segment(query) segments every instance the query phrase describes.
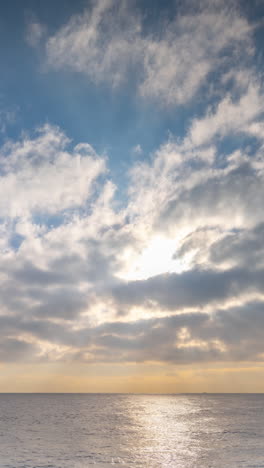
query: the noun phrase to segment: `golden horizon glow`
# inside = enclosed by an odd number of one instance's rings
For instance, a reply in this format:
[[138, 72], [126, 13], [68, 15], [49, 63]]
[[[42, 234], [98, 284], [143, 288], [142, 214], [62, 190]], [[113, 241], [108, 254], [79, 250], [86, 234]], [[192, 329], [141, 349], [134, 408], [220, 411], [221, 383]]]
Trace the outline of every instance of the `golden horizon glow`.
[[214, 368], [207, 365], [195, 366], [175, 367], [171, 368], [167, 365], [150, 366], [146, 364], [138, 366], [134, 365], [113, 365], [111, 369], [104, 365], [84, 365], [76, 364], [74, 368], [68, 364], [43, 364], [40, 368], [39, 364], [29, 364], [21, 366], [13, 364], [8, 366], [1, 366], [0, 387], [0, 393], [146, 393], [150, 394], [191, 393], [264, 393], [264, 367], [248, 363], [237, 368], [236, 363], [232, 363], [228, 366], [216, 364]]

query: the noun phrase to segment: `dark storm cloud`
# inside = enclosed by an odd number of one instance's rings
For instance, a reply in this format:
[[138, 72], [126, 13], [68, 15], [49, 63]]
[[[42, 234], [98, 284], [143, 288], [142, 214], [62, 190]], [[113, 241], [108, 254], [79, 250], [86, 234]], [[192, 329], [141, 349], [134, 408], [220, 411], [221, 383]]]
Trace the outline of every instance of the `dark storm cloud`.
[[55, 284], [64, 284], [70, 282], [70, 277], [62, 271], [46, 270], [37, 267], [27, 262], [22, 267], [13, 270], [13, 275], [14, 279], [19, 281], [21, 283], [43, 286], [51, 286]]
[[31, 359], [35, 360], [36, 354], [40, 352], [40, 348], [33, 344], [24, 341], [20, 339], [0, 337], [0, 362], [7, 362], [20, 361], [31, 360]]
[[78, 316], [80, 312], [86, 308], [88, 304], [87, 296], [79, 291], [73, 288], [58, 288], [54, 291], [50, 292], [48, 290], [42, 299], [41, 304], [31, 307], [29, 310], [33, 316], [52, 317], [59, 317], [65, 320], [73, 318]]
[[78, 255], [64, 253], [49, 261], [45, 269], [37, 267], [29, 262], [21, 262], [17, 264], [12, 261], [3, 265], [2, 272], [5, 276], [1, 283], [0, 290], [1, 294], [0, 301], [3, 310], [7, 310], [11, 313], [30, 316], [34, 318], [40, 317], [53, 318], [59, 318], [67, 320], [77, 318], [80, 313], [90, 307], [93, 302], [95, 293], [100, 293], [112, 279], [112, 271], [115, 263], [114, 256], [101, 252], [99, 243], [90, 241], [87, 245], [87, 255], [83, 258]]
[[[107, 352], [111, 350], [110, 356], [114, 350], [124, 360], [152, 361], [159, 360], [167, 362], [186, 363], [205, 361], [219, 361], [262, 360], [262, 353], [264, 353], [264, 302], [253, 302], [241, 307], [234, 307], [224, 311], [220, 310], [211, 315], [203, 313], [184, 314], [153, 320], [147, 320], [140, 324], [141, 333], [134, 334], [134, 324], [131, 329], [128, 323], [121, 334], [118, 325], [112, 324], [112, 332], [107, 334], [107, 328], [105, 328], [99, 342], [106, 352], [101, 351], [107, 360]], [[187, 330], [188, 336], [183, 341], [187, 345], [183, 347], [181, 334], [182, 330]], [[124, 334], [128, 339], [124, 341]]]
[[71, 327], [69, 323], [56, 323], [40, 319], [28, 320], [17, 317], [4, 316], [0, 317], [1, 341], [1, 361], [16, 361], [19, 355], [24, 356], [31, 354], [33, 359], [38, 359], [38, 347], [19, 339], [11, 338], [16, 334], [21, 334], [52, 343], [69, 347], [70, 353], [60, 358], [94, 362], [139, 362], [160, 361], [170, 363], [184, 364], [215, 361], [261, 361], [264, 351], [264, 302], [250, 302], [243, 306], [230, 308], [226, 310], [218, 310], [212, 314], [198, 312], [181, 314], [153, 319], [140, 320], [128, 323], [120, 322], [110, 322], [95, 327], [89, 326], [77, 330]]
[[113, 289], [113, 295], [117, 302], [127, 306], [136, 305], [148, 305], [155, 304], [165, 309], [176, 310], [185, 307], [196, 307], [208, 305], [209, 303], [223, 302], [227, 299], [248, 292], [261, 292], [264, 286], [264, 270], [254, 271], [248, 271], [238, 268], [234, 268], [226, 271], [208, 270], [201, 270], [195, 269], [179, 274], [174, 273], [159, 275], [145, 280], [123, 283]]
[[[97, 345], [95, 360], [106, 362], [119, 361], [136, 361], [140, 362], [151, 361], [158, 361], [179, 363], [191, 363], [205, 361], [246, 361], [262, 360], [262, 354], [264, 350], [264, 302], [252, 302], [243, 307], [230, 308], [226, 311], [218, 311], [211, 315], [203, 313], [183, 314], [163, 318], [146, 320], [129, 324], [112, 323], [90, 330], [92, 342]], [[187, 333], [187, 337], [182, 336], [182, 332]], [[78, 357], [82, 356], [81, 350]]]
[[239, 232], [234, 232], [229, 234], [219, 241], [212, 244], [210, 250], [210, 261], [215, 264], [220, 264], [227, 261], [250, 269], [258, 267], [263, 267], [264, 257], [264, 246], [263, 242], [264, 236], [264, 224], [262, 223], [251, 230], [242, 230]]
[[259, 223], [263, 220], [263, 209], [264, 189], [263, 176], [262, 172], [255, 169], [248, 163], [243, 163], [226, 174], [224, 170], [218, 170], [213, 177], [211, 173], [209, 180], [204, 181], [201, 175], [201, 181], [189, 190], [182, 189], [180, 194], [176, 198], [171, 197], [162, 209], [156, 221], [157, 228], [173, 225], [175, 222], [180, 225], [180, 223], [199, 220], [200, 226], [207, 225], [215, 225], [219, 224], [224, 226], [228, 224], [229, 218], [234, 220], [237, 217], [254, 224]]
[[23, 317], [30, 317], [34, 319], [38, 317], [55, 318], [60, 318], [66, 320], [71, 320], [78, 316], [81, 312], [87, 308], [92, 301], [87, 293], [79, 291], [77, 286], [64, 285], [52, 283], [52, 288], [50, 282], [48, 287], [37, 285], [29, 285], [25, 287], [25, 284], [14, 281], [12, 277], [2, 286], [0, 304], [3, 311], [8, 310], [10, 314], [14, 314]]
[[86, 256], [83, 258], [77, 255], [63, 255], [51, 261], [49, 265], [50, 270], [63, 272], [67, 275], [68, 281], [75, 282], [84, 281], [91, 282], [95, 285], [107, 280], [111, 276], [113, 271], [116, 267], [116, 255], [104, 252], [106, 248], [102, 241], [100, 242], [90, 240], [83, 243], [86, 249]]
[[83, 329], [77, 332], [73, 331], [70, 326], [65, 323], [58, 323], [40, 318], [31, 319], [18, 316], [2, 315], [0, 318], [0, 336], [4, 337], [25, 334], [40, 340], [55, 344], [75, 347], [86, 346], [91, 342], [92, 330], [90, 329]]

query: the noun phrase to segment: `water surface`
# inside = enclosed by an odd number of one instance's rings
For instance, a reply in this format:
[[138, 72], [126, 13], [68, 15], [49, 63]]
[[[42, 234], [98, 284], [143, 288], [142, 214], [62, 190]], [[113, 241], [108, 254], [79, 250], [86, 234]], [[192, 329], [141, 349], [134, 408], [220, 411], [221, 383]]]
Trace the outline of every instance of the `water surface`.
[[98, 394], [0, 394], [0, 468], [81, 468], [93, 466], [101, 468], [115, 466], [125, 467], [214, 468], [264, 467], [264, 395], [152, 395]]

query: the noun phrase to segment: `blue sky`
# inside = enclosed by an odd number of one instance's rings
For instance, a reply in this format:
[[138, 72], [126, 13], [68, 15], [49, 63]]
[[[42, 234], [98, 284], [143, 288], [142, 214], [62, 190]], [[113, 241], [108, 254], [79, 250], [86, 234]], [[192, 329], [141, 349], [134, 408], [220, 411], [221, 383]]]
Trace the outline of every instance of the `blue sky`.
[[[17, 1], [2, 6], [0, 28], [1, 39], [0, 118], [0, 250], [2, 270], [0, 277], [1, 311], [0, 361], [3, 365], [2, 387], [8, 392], [14, 379], [18, 379], [20, 390], [101, 391], [237, 391], [242, 386], [245, 391], [263, 391], [263, 292], [264, 276], [263, 227], [264, 138], [263, 71], [263, 2], [191, 0], [162, 2], [114, 0], [73, 1], [52, 2]], [[235, 374], [241, 368], [240, 380], [227, 377]], [[248, 388], [248, 372], [253, 372], [252, 385]], [[138, 383], [141, 375], [147, 376], [143, 387]], [[58, 385], [58, 373], [63, 376], [65, 384]]]
[[[187, 129], [193, 115], [202, 115], [209, 102], [215, 102], [214, 96], [209, 96], [206, 82], [202, 83], [198, 93], [188, 102], [181, 103], [176, 109], [174, 105], [164, 106], [156, 99], [142, 100], [137, 96], [133, 75], [118, 88], [113, 90], [107, 81], [102, 80], [99, 85], [75, 70], [65, 70], [62, 66], [59, 70], [47, 69], [45, 62], [45, 39], [49, 36], [55, 34], [57, 30], [68, 22], [73, 15], [80, 14], [89, 8], [89, 2], [76, 2], [58, 1], [53, 5], [48, 2], [44, 4], [27, 1], [3, 6], [2, 11], [1, 39], [2, 47], [1, 53], [2, 69], [0, 93], [3, 111], [17, 116], [10, 115], [10, 122], [5, 122], [6, 132], [0, 136], [3, 140], [9, 136], [18, 136], [22, 129], [30, 130], [36, 126], [49, 122], [62, 128], [73, 141], [88, 141], [100, 152], [106, 150], [109, 157], [109, 164], [118, 176], [122, 174], [124, 166], [131, 164], [131, 149], [140, 144], [146, 157], [160, 145], [171, 134], [182, 137]], [[133, 7], [139, 11], [142, 17], [141, 21], [145, 32], [161, 36], [164, 23], [168, 22], [172, 14], [177, 15], [177, 10], [183, 7], [174, 2], [146, 2], [133, 2]], [[30, 25], [36, 23], [46, 29], [42, 32], [45, 38], [33, 47], [26, 39]], [[241, 10], [246, 12], [252, 21], [258, 21], [263, 8], [262, 4], [249, 8], [241, 3]], [[261, 45], [261, 27], [252, 32]], [[258, 62], [262, 60], [260, 47], [255, 57]], [[219, 77], [218, 70], [212, 78], [216, 81]], [[192, 6], [188, 5], [185, 11], [190, 11]]]
[[[2, 17], [2, 45], [1, 57], [3, 69], [1, 80], [1, 97], [3, 110], [17, 114], [11, 121], [2, 138], [19, 135], [22, 129], [30, 130], [36, 126], [49, 122], [62, 128], [73, 141], [88, 141], [99, 151], [106, 150], [109, 156], [109, 163], [117, 172], [120, 164], [131, 164], [131, 151], [134, 146], [141, 145], [146, 157], [166, 139], [170, 132], [177, 136], [183, 136], [193, 114], [198, 115], [203, 111], [207, 89], [191, 101], [180, 106], [175, 113], [175, 106], [164, 106], [156, 100], [141, 100], [137, 95], [133, 78], [124, 81], [118, 89], [114, 89], [106, 82], [102, 81], [99, 85], [75, 70], [47, 69], [45, 62], [45, 40], [32, 48], [26, 39], [31, 24], [39, 24], [46, 28], [45, 37], [54, 33], [68, 21], [72, 15], [80, 14], [89, 7], [89, 2], [76, 2], [74, 6], [71, 2], [59, 1], [54, 5], [48, 3], [44, 5], [33, 2], [17, 2], [15, 6], [4, 5]], [[136, 6], [141, 13], [143, 26], [151, 35], [153, 31], [158, 35], [162, 26], [159, 18], [164, 16], [164, 23], [177, 8], [177, 4], [172, 2], [164, 2], [161, 9], [160, 2], [139, 2]]]

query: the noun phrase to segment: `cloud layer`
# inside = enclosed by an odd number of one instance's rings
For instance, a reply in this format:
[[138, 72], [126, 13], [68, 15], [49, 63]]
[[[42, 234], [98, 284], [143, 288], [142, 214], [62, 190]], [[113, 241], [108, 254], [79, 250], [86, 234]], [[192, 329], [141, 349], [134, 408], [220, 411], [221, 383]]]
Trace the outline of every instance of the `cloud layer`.
[[[46, 58], [50, 67], [82, 73], [92, 82], [118, 87], [131, 81], [139, 96], [178, 108], [195, 98], [203, 102], [200, 114], [191, 116], [185, 135], [172, 135], [146, 159], [135, 161], [126, 175], [128, 180], [126, 197], [120, 204], [118, 183], [113, 183], [106, 155], [99, 155], [88, 142], [73, 144], [62, 129], [51, 124], [39, 127], [30, 134], [22, 133], [21, 138], [7, 140], [0, 148], [1, 197], [0, 202], [0, 248], [1, 262], [0, 285], [0, 361], [26, 361], [49, 362], [60, 361], [103, 362], [156, 362], [179, 364], [201, 362], [261, 361], [263, 357], [264, 283], [263, 229], [264, 169], [263, 156], [264, 122], [263, 88], [254, 61], [253, 26], [242, 13], [238, 3], [202, 2], [195, 6], [189, 2], [171, 18], [149, 28], [139, 8], [128, 3], [104, 0], [91, 3], [84, 13], [73, 17], [45, 42]], [[35, 45], [44, 29], [40, 26], [32, 28], [29, 42]], [[141, 153], [141, 145], [138, 141], [133, 152]]]
[[221, 2], [194, 2], [179, 10], [174, 18], [165, 17], [149, 32], [144, 22], [144, 16], [134, 2], [122, 1], [104, 0], [99, 2], [93, 1], [83, 13], [75, 16], [54, 35], [47, 40], [46, 49], [48, 65], [56, 69], [67, 69], [87, 75], [88, 79], [97, 83], [107, 83], [111, 86], [116, 87], [129, 80], [131, 73], [137, 77], [135, 84], [139, 94], [143, 97], [157, 100], [167, 105], [183, 104], [191, 100], [211, 74], [228, 65], [228, 61], [240, 59], [243, 51], [243, 63], [253, 54], [253, 48], [251, 38], [252, 28], [247, 19], [239, 14], [235, 2], [228, 2], [228, 6]]

